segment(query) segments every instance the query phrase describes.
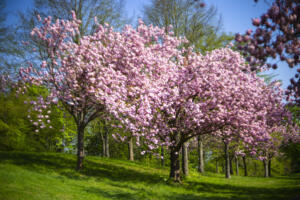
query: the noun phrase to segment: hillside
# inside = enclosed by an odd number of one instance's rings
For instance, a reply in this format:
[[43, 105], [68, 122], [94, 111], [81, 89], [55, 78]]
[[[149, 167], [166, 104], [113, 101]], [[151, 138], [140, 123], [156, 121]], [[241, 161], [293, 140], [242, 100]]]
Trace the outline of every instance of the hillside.
[[79, 173], [74, 170], [76, 159], [74, 155], [47, 153], [0, 152], [0, 200], [51, 200], [56, 199], [69, 200], [118, 199], [135, 200], [142, 199], [157, 199], [162, 200], [166, 199], [179, 200], [183, 199], [187, 200], [198, 199], [204, 200], [247, 199], [290, 199], [292, 200], [300, 198], [300, 176], [263, 178], [261, 177], [242, 177], [233, 176], [231, 180], [226, 180], [222, 174], [216, 174], [208, 173], [201, 175], [192, 172], [190, 177], [184, 180], [183, 185], [171, 185], [166, 182], [168, 175], [168, 168], [150, 167], [144, 163], [124, 161], [97, 157], [87, 157], [85, 164], [85, 169]]

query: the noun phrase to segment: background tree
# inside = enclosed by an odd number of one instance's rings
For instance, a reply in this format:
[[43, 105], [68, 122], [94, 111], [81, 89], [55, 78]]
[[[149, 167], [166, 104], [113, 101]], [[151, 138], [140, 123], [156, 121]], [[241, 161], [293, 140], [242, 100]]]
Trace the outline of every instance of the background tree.
[[204, 171], [204, 157], [203, 146], [204, 140], [203, 142], [204, 136], [200, 135], [198, 136], [197, 137], [197, 144], [198, 160], [198, 172], [203, 173], [204, 173], [205, 169]]
[[[115, 121], [111, 123], [114, 128], [114, 132], [112, 135], [115, 141], [116, 142], [120, 144], [121, 143], [123, 143], [127, 145], [127, 153], [128, 151], [127, 159], [131, 161], [134, 161], [134, 156], [135, 158], [134, 151], [134, 138], [135, 138], [133, 134], [127, 129], [122, 126], [119, 121]], [[138, 142], [137, 142], [138, 144], [140, 143]]]
[[194, 51], [199, 51], [203, 53], [210, 51], [214, 49], [226, 46], [233, 38], [231, 36], [221, 32], [221, 17], [218, 18], [217, 13], [217, 9], [212, 6], [208, 8], [203, 1], [187, 0], [152, 0], [149, 5], [144, 5], [144, 16], [143, 18], [146, 24], [152, 24], [164, 28], [168, 33], [168, 28], [171, 24], [175, 36], [185, 36], [189, 42], [188, 41], [188, 46], [194, 45]]

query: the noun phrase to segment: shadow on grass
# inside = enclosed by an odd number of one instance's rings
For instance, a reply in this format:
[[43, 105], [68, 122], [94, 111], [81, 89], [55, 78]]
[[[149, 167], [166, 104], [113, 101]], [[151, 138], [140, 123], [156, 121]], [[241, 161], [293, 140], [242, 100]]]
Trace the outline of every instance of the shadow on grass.
[[230, 184], [224, 184], [206, 183], [194, 181], [187, 181], [187, 183], [184, 187], [188, 190], [192, 190], [200, 192], [206, 192], [223, 195], [224, 194], [231, 194], [232, 196], [236, 196], [237, 199], [249, 199], [249, 197], [257, 197], [253, 199], [261, 199], [265, 200], [269, 199], [275, 200], [273, 199], [287, 200], [291, 199], [295, 200], [292, 198], [300, 194], [299, 187], [295, 186], [288, 185], [284, 187], [268, 188], [263, 187], [243, 186], [237, 186]]
[[[192, 193], [182, 194], [173, 192], [169, 193], [157, 194], [152, 190], [146, 190], [142, 188], [136, 188], [121, 182], [144, 183], [150, 185], [161, 184], [165, 184], [163, 179], [168, 177], [163, 177], [156, 173], [148, 171], [141, 171], [127, 168], [117, 163], [103, 160], [97, 160], [93, 161], [90, 159], [85, 159], [85, 167], [82, 171], [78, 172], [75, 170], [76, 162], [76, 157], [73, 155], [49, 153], [33, 153], [11, 152], [0, 152], [0, 162], [7, 162], [24, 167], [29, 170], [44, 173], [48, 173], [52, 170], [54, 172], [71, 179], [75, 179], [84, 180], [92, 177], [98, 180], [107, 179], [113, 182], [111, 185], [121, 189], [114, 192], [108, 192], [95, 187], [82, 186], [86, 191], [100, 195], [108, 198], [121, 199], [154, 199], [151, 197], [176, 200], [186, 199], [217, 200], [222, 200], [229, 199], [229, 197], [224, 197], [224, 193], [228, 196], [235, 197], [231, 199], [293, 199], [292, 196], [300, 195], [299, 194], [298, 188], [288, 185], [283, 188], [264, 188], [249, 186], [235, 186], [231, 184], [219, 184], [187, 180], [183, 186], [169, 186], [172, 187], [181, 187]], [[209, 197], [203, 197], [202, 193], [209, 193]], [[197, 196], [201, 194], [201, 198]]]
[[72, 155], [61, 154], [47, 153], [32, 153], [10, 152], [0, 152], [0, 162], [7, 161], [13, 164], [22, 166], [29, 170], [43, 173], [52, 170], [57, 173], [72, 179], [85, 179], [89, 177], [102, 178], [106, 178], [115, 181], [120, 181], [143, 182], [150, 183], [154, 184], [159, 182], [163, 182], [163, 179], [160, 175], [144, 171], [142, 172], [135, 170], [126, 168], [122, 166], [117, 165], [113, 163], [104, 163], [100, 160], [97, 162], [86, 159], [84, 163], [84, 169], [78, 172], [75, 170], [76, 162], [76, 157]]
[[[203, 197], [199, 195], [191, 193], [185, 194], [181, 194], [172, 192], [161, 194], [156, 193], [155, 191], [151, 191], [140, 188], [139, 189], [128, 186], [118, 186], [114, 185], [120, 188], [121, 189], [117, 192], [113, 191], [107, 191], [101, 190], [101, 188], [94, 187], [90, 187], [86, 189], [87, 192], [92, 193], [108, 198], [115, 199], [126, 200], [130, 199], [131, 200], [152, 199], [160, 199], [181, 200], [200, 200], [198, 199], [205, 200], [229, 200], [230, 198], [223, 197], [219, 195], [212, 196], [208, 197]], [[132, 190], [129, 194], [128, 189]]]

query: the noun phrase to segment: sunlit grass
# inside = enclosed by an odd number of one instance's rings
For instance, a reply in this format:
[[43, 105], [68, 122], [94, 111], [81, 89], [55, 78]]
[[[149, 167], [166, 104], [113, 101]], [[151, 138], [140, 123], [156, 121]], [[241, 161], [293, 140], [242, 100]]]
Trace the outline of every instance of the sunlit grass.
[[0, 199], [7, 200], [64, 199], [82, 199], [86, 200], [95, 199], [122, 199], [126, 200], [139, 199], [170, 199], [175, 200], [184, 199], [207, 199], [211, 200], [234, 199], [294, 199], [300, 196], [300, 176], [263, 178], [264, 177], [241, 177], [234, 176], [229, 181], [221, 174], [206, 173], [205, 175], [200, 175], [196, 172], [192, 171], [190, 177], [185, 178], [182, 185], [173, 185], [167, 184], [168, 172], [168, 168], [150, 167], [143, 163], [101, 158], [97, 157], [87, 157], [84, 170], [80, 172], [75, 171], [76, 158], [74, 155], [47, 153], [22, 153], [0, 152]]

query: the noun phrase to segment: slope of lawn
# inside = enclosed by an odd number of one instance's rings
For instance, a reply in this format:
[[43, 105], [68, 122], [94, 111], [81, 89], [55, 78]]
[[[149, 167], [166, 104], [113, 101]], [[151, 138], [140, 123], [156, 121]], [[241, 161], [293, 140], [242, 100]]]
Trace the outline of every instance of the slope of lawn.
[[236, 199], [240, 200], [249, 199], [270, 199], [295, 200], [300, 198], [300, 176], [296, 175], [288, 177], [274, 177], [270, 178], [254, 177], [241, 177], [233, 176], [231, 180], [226, 180], [222, 174], [214, 174], [208, 173], [204, 175], [200, 175], [192, 172], [191, 176], [185, 179], [182, 185], [167, 184], [168, 172], [167, 168], [162, 169], [153, 167], [147, 167], [144, 163], [124, 161], [113, 159], [107, 159], [96, 157], [87, 157], [85, 164], [85, 169], [79, 173], [74, 170], [76, 159], [74, 155], [47, 153], [0, 152], [0, 200], [51, 200], [55, 199], [68, 200], [74, 200], [81, 199], [85, 200], [102, 199], [121, 199], [127, 200], [152, 199], [193, 200], [191, 199], [210, 200]]

